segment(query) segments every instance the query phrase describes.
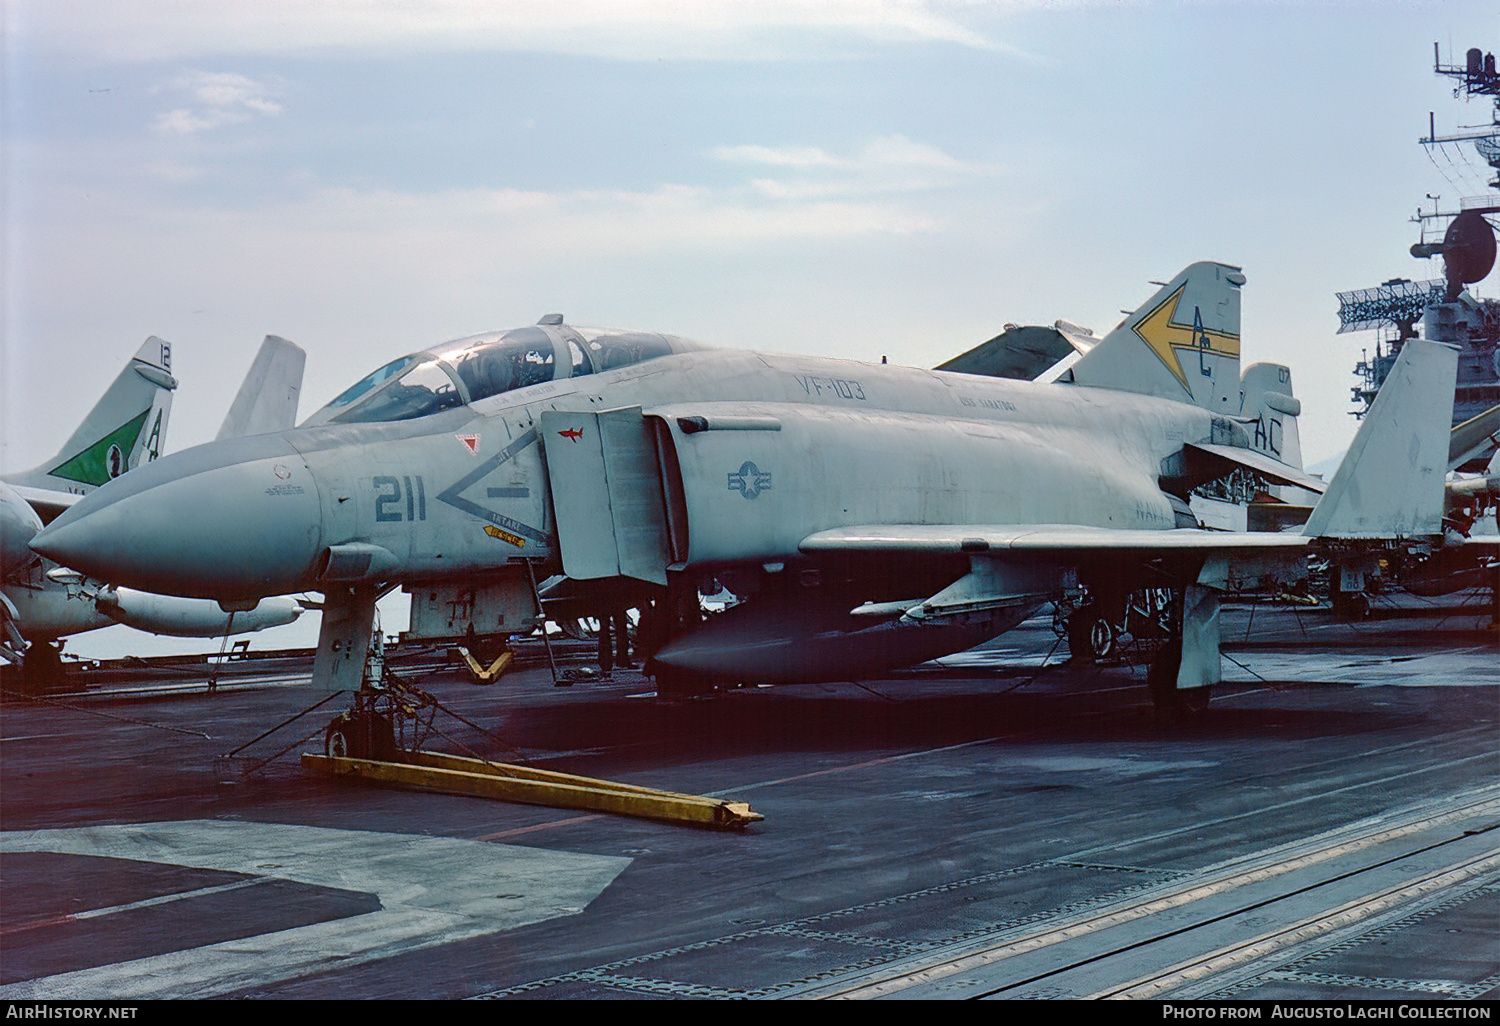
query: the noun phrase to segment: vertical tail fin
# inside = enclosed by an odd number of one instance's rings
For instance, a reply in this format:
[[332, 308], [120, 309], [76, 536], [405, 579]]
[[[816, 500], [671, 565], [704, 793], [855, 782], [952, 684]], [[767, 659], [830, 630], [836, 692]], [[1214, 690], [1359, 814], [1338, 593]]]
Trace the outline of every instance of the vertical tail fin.
[[1245, 368], [1241, 381], [1241, 395], [1240, 419], [1245, 425], [1253, 449], [1298, 470], [1303, 468], [1298, 421], [1302, 405], [1293, 395], [1290, 369], [1282, 364], [1257, 363]]
[[153, 336], [144, 343], [56, 455], [34, 469], [6, 477], [10, 483], [66, 492], [85, 492], [159, 455], [164, 439], [176, 380], [171, 373], [171, 348], [168, 342]]
[[267, 335], [231, 406], [215, 440], [261, 434], [290, 429], [295, 425], [306, 354], [295, 344], [276, 336]]
[[1388, 539], [1441, 534], [1444, 492], [1457, 365], [1457, 349], [1452, 345], [1412, 338], [1404, 343], [1398, 358], [1360, 426], [1355, 439], [1302, 532], [1309, 537], [1337, 539]]
[[1240, 289], [1246, 279], [1237, 267], [1211, 262], [1198, 262], [1183, 270], [1126, 319], [1072, 367], [1071, 380], [1075, 384], [1134, 392], [1193, 403], [1218, 413], [1239, 414], [1240, 405]]

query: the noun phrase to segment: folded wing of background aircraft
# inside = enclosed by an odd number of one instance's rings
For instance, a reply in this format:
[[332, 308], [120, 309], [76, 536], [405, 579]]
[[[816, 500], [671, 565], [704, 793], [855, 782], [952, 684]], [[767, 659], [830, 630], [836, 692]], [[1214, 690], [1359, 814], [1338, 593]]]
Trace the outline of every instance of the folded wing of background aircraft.
[[[314, 683], [333, 690], [361, 684], [376, 596], [398, 583], [412, 595], [412, 636], [501, 635], [530, 628], [542, 612], [534, 581], [561, 572], [566, 584], [552, 591], [579, 611], [643, 609], [641, 637], [662, 690], [744, 682], [850, 679], [965, 649], [1007, 630], [1068, 589], [1084, 588], [1098, 610], [1144, 587], [1171, 589], [1170, 643], [1162, 646], [1150, 678], [1163, 703], [1199, 705], [1218, 676], [1217, 611], [1221, 591], [1300, 572], [1305, 553], [1434, 544], [1439, 535], [1455, 358], [1451, 346], [1412, 342], [1301, 534], [1203, 531], [1188, 505], [1190, 490], [1237, 467], [1317, 491], [1326, 486], [1302, 472], [1288, 374], [1272, 364], [1240, 370], [1240, 271], [1217, 262], [1190, 265], [1051, 382], [713, 349], [670, 336], [573, 327], [551, 314], [534, 326], [466, 338], [401, 357], [363, 378], [294, 430], [209, 444], [164, 458], [80, 501], [32, 541], [36, 551], [106, 581], [231, 604], [313, 588], [326, 596]], [[702, 620], [697, 595], [719, 583], [742, 600], [721, 615]]]
[[1500, 452], [1493, 453], [1487, 463], [1467, 471], [1458, 469], [1500, 441], [1500, 406], [1496, 406], [1452, 428], [1446, 482], [1445, 544], [1435, 553], [1419, 553], [1417, 558], [1399, 560], [1392, 566], [1402, 587], [1413, 593], [1431, 597], [1485, 584], [1490, 585], [1496, 622], [1500, 622], [1500, 597], [1495, 586], [1500, 576], [1500, 465]]

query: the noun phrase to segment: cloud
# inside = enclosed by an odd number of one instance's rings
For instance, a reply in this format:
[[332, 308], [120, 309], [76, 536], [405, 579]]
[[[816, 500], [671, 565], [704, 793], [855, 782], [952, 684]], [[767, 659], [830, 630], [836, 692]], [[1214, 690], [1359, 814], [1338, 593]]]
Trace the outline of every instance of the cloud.
[[277, 117], [283, 112], [283, 106], [271, 98], [274, 92], [272, 87], [239, 74], [193, 71], [178, 77], [161, 90], [185, 96], [191, 105], [172, 109], [158, 115], [153, 128], [166, 135], [189, 135], [262, 117]]
[[838, 273], [941, 231], [944, 218], [913, 203], [875, 199], [820, 198], [802, 202], [773, 202], [745, 188], [667, 186], [639, 191], [591, 190], [457, 189], [418, 192], [345, 187], [311, 190], [294, 199], [257, 198], [240, 206], [178, 203], [175, 190], [152, 201], [135, 190], [49, 183], [36, 199], [38, 220], [47, 227], [24, 240], [29, 285], [10, 313], [37, 347], [72, 333], [95, 338], [155, 334], [221, 354], [268, 331], [323, 346], [342, 339], [346, 349], [333, 380], [311, 383], [303, 395], [323, 401], [380, 354], [504, 325], [517, 308], [537, 314], [564, 305], [584, 323], [636, 323], [664, 330], [685, 330], [700, 303], [724, 304], [729, 294], [756, 292], [756, 309], [768, 313], [765, 295]]
[[963, 173], [980, 170], [979, 165], [971, 165], [954, 158], [934, 147], [911, 140], [902, 135], [896, 134], [875, 139], [866, 149], [863, 155], [863, 162], [867, 165], [887, 167], [918, 168]]
[[[930, 235], [943, 227], [941, 216], [915, 205], [878, 199], [818, 198], [803, 202], [771, 202], [747, 189], [664, 186], [647, 191], [460, 189], [425, 192], [339, 188], [313, 190], [294, 200], [258, 201], [240, 208], [143, 202], [138, 194], [60, 186], [39, 197], [48, 230], [29, 239], [27, 265], [37, 280], [66, 283], [30, 293], [29, 304], [47, 324], [62, 303], [68, 317], [97, 318], [98, 323], [133, 323], [138, 314], [182, 309], [299, 308], [365, 320], [371, 296], [443, 297], [426, 305], [435, 309], [462, 296], [475, 303], [509, 288], [540, 296], [578, 279], [633, 281], [645, 273], [664, 296], [672, 287], [652, 276], [663, 268], [696, 267], [787, 254], [808, 262], [850, 249], [866, 255], [883, 243]], [[78, 303], [79, 276], [93, 283], [86, 304]], [[79, 252], [90, 253], [87, 269], [77, 267]]]
[[834, 157], [822, 149], [813, 147], [786, 147], [778, 148], [759, 145], [717, 146], [708, 153], [712, 159], [735, 163], [754, 163], [796, 168], [817, 167], [850, 167], [850, 161]]
[[172, 184], [182, 184], [202, 179], [205, 170], [200, 166], [190, 165], [168, 160], [157, 160], [143, 165], [142, 170], [150, 177]]
[[940, 188], [980, 176], [993, 175], [997, 170], [984, 164], [962, 161], [937, 148], [897, 134], [876, 138], [853, 156], [838, 156], [818, 147], [772, 147], [760, 145], [717, 146], [708, 152], [709, 157], [722, 162], [771, 167], [799, 175], [793, 179], [756, 177], [749, 183], [755, 191], [768, 198], [786, 201], [803, 201], [836, 196], [874, 195]]
[[712, 159], [736, 163], [764, 164], [781, 167], [806, 168], [828, 168], [853, 171], [873, 171], [885, 169], [923, 169], [962, 174], [986, 172], [984, 165], [967, 163], [951, 156], [936, 147], [914, 141], [900, 133], [873, 139], [859, 154], [849, 157], [838, 157], [818, 147], [773, 147], [758, 145], [718, 146], [707, 152]]
[[995, 52], [1009, 49], [964, 24], [948, 11], [1007, 10], [1012, 3], [973, 4], [940, 0], [630, 0], [505, 0], [340, 0], [217, 0], [213, 3], [184, 0], [20, 0], [25, 10], [14, 22], [30, 45], [128, 60], [179, 59], [228, 54], [302, 52], [331, 49], [387, 53], [480, 50], [588, 54], [623, 59], [763, 59], [820, 53], [838, 39], [867, 44], [944, 43]]
[[586, 251], [593, 257], [667, 252], [684, 253], [752, 248], [793, 240], [842, 239], [868, 235], [904, 235], [929, 231], [936, 227], [931, 216], [883, 202], [823, 200], [801, 203], [765, 203], [757, 195], [701, 187], [668, 185], [646, 192], [582, 190], [555, 193], [512, 189], [455, 190], [426, 194], [340, 189], [322, 190], [283, 214], [283, 223], [298, 223], [339, 234], [377, 234], [392, 226], [410, 242], [421, 236], [469, 253], [492, 249], [496, 240], [528, 239], [525, 252], [509, 255], [513, 247], [504, 242], [505, 260]]

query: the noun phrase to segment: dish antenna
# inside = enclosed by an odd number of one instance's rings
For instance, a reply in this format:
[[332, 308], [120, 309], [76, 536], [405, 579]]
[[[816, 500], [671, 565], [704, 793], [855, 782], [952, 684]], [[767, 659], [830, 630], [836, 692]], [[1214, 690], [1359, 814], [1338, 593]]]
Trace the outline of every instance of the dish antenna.
[[1449, 226], [1441, 244], [1416, 244], [1411, 247], [1412, 256], [1421, 258], [1442, 254], [1448, 286], [1445, 301], [1454, 302], [1465, 285], [1483, 280], [1494, 266], [1497, 253], [1496, 233], [1493, 227], [1478, 211], [1466, 210], [1457, 215]]

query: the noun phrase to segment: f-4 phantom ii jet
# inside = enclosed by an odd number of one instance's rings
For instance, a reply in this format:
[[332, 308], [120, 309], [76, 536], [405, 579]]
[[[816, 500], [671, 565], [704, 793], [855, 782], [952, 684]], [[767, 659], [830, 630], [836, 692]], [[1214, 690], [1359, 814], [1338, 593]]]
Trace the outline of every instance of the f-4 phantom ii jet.
[[[727, 683], [852, 679], [969, 648], [1010, 628], [1075, 584], [1105, 609], [1141, 587], [1174, 589], [1173, 642], [1162, 646], [1151, 676], [1163, 701], [1199, 705], [1219, 675], [1217, 597], [1225, 590], [1294, 571], [1309, 547], [1420, 543], [1439, 534], [1456, 352], [1449, 346], [1413, 341], [1301, 535], [1203, 531], [1188, 508], [1189, 490], [1243, 465], [1275, 481], [1324, 489], [1299, 469], [1295, 398], [1268, 386], [1288, 379], [1285, 368], [1263, 365], [1239, 374], [1241, 272], [1220, 263], [1196, 263], [1180, 273], [1052, 383], [709, 348], [672, 336], [578, 328], [551, 314], [533, 326], [464, 338], [400, 358], [367, 375], [294, 430], [209, 444], [162, 458], [80, 501], [33, 540], [37, 552], [98, 577], [170, 594], [218, 599], [226, 607], [313, 588], [327, 597], [313, 682], [326, 689], [354, 688], [362, 678], [376, 596], [398, 583], [411, 593], [413, 634], [499, 633], [528, 627], [541, 612], [535, 580], [548, 573], [567, 578], [552, 594], [594, 611], [649, 606], [642, 630], [660, 690]], [[717, 580], [743, 601], [704, 621], [696, 596]]]
[[[140, 348], [57, 454], [34, 469], [0, 477], [0, 654], [13, 664], [21, 664], [28, 685], [50, 687], [61, 667], [60, 652], [53, 643], [63, 637], [121, 623], [151, 633], [185, 637], [211, 637], [255, 631], [292, 622], [303, 610], [293, 599], [275, 599], [230, 617], [214, 602], [152, 594], [85, 580], [38, 557], [28, 546], [32, 537], [54, 518], [95, 488], [156, 459], [165, 439], [172, 397], [178, 383], [171, 373], [171, 344], [153, 336]], [[293, 425], [305, 354], [290, 342], [268, 336], [220, 430], [220, 438]]]

